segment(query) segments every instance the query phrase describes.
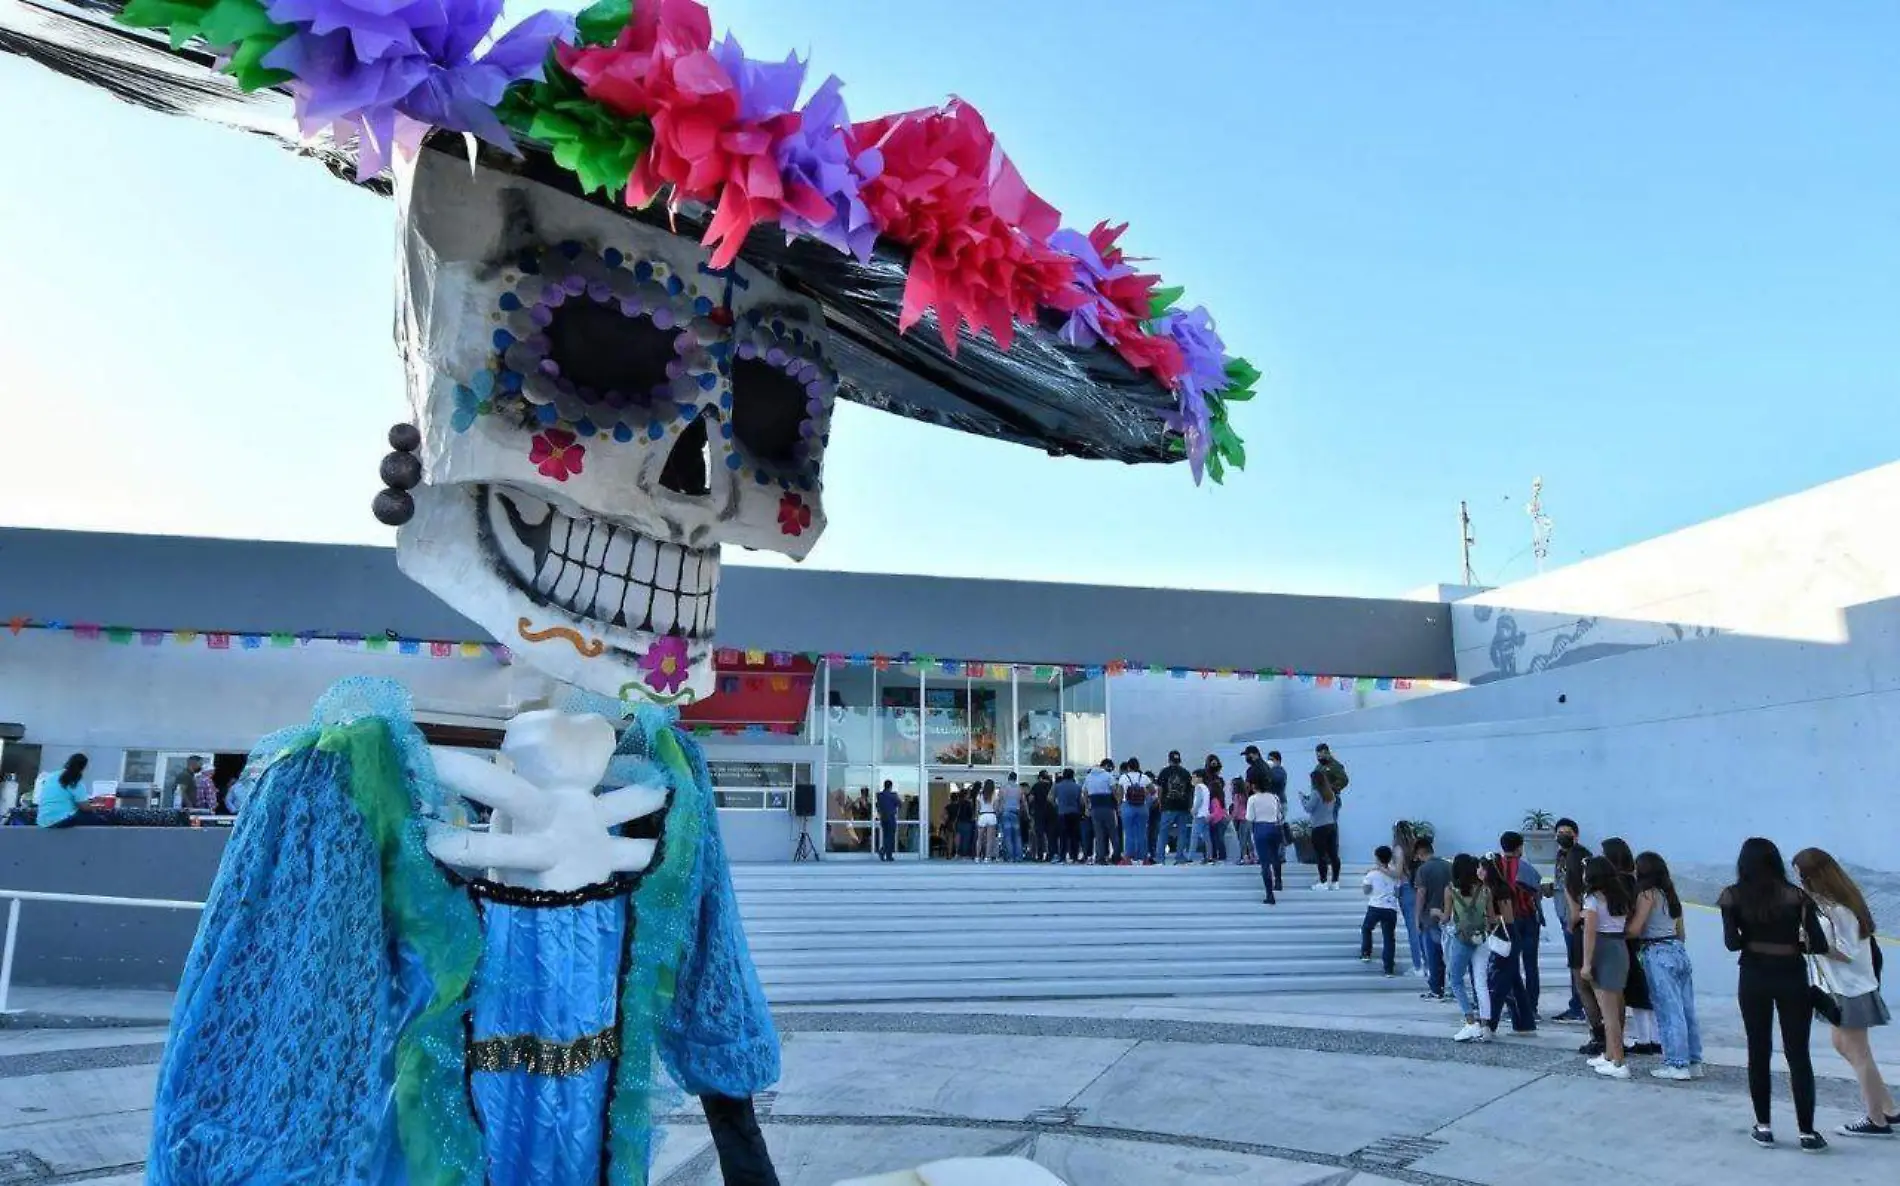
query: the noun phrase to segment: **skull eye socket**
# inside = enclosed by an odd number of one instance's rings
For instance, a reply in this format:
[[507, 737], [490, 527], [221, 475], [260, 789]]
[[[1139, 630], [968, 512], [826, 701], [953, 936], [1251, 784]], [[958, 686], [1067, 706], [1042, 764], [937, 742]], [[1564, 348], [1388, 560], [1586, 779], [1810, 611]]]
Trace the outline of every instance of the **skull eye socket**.
[[586, 402], [622, 407], [630, 403], [646, 403], [655, 388], [663, 388], [668, 381], [668, 366], [677, 363], [676, 330], [663, 330], [646, 317], [624, 315], [619, 309], [589, 300], [571, 300], [554, 310], [545, 332], [548, 342], [547, 356], [559, 369], [559, 373], [574, 384], [578, 396]]
[[803, 438], [803, 428], [808, 416], [806, 387], [780, 367], [757, 358], [738, 358], [732, 365], [733, 405], [731, 411], [732, 434], [751, 457], [765, 463], [790, 464], [797, 460], [798, 448]]

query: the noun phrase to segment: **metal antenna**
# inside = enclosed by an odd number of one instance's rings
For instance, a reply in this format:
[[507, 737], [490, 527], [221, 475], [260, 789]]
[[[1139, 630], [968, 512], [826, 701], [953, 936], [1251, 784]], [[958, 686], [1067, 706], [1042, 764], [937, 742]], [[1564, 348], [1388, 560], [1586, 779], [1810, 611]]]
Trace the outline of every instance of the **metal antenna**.
[[1466, 586], [1472, 586], [1476, 583], [1473, 571], [1471, 551], [1476, 542], [1466, 500], [1461, 500], [1460, 505], [1461, 550], [1462, 558], [1462, 583]]
[[1533, 479], [1527, 511], [1532, 523], [1532, 548], [1537, 571], [1542, 574], [1548, 554], [1553, 528], [1552, 520], [1544, 511], [1541, 497], [1543, 482], [1541, 476]]

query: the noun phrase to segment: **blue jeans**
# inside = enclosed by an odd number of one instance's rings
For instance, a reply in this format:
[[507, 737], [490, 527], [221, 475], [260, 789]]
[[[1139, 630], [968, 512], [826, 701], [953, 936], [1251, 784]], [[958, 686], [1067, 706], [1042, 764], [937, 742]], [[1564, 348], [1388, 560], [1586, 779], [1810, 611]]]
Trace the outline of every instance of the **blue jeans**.
[[1098, 801], [1092, 801], [1090, 811], [1094, 858], [1097, 864], [1107, 864], [1115, 847], [1116, 807], [1111, 800], [1104, 798]]
[[1673, 940], [1665, 943], [1647, 944], [1639, 949], [1638, 957], [1648, 984], [1666, 1064], [1679, 1069], [1701, 1061], [1703, 1056], [1700, 1030], [1696, 1012], [1692, 966], [1684, 944]]
[[1121, 808], [1124, 842], [1123, 849], [1126, 859], [1133, 861], [1145, 860], [1149, 850], [1147, 838], [1148, 811], [1146, 805], [1123, 804]]
[[1490, 1009], [1484, 1020], [1494, 1032], [1507, 1005], [1512, 1012], [1512, 1029], [1521, 1033], [1535, 1032], [1535, 1011], [1533, 1002], [1526, 994], [1520, 971], [1521, 937], [1515, 924], [1510, 930], [1513, 946], [1511, 954], [1505, 957], [1491, 956], [1488, 978]]
[[1418, 933], [1426, 970], [1428, 991], [1441, 997], [1445, 990], [1447, 976], [1445, 941], [1442, 927], [1428, 920]]
[[880, 831], [878, 849], [879, 858], [890, 858], [893, 853], [897, 828], [897, 818], [895, 813], [885, 814], [880, 812], [879, 819]]
[[1411, 969], [1416, 972], [1425, 966], [1422, 939], [1415, 925], [1416, 889], [1411, 883], [1401, 884], [1399, 892], [1400, 912], [1407, 938]]
[[1541, 917], [1529, 917], [1513, 922], [1511, 929], [1514, 946], [1513, 958], [1519, 962], [1518, 974], [1528, 1011], [1525, 1016], [1533, 1025], [1540, 1005], [1541, 983], [1538, 961], [1541, 936]]
[[1198, 850], [1206, 860], [1210, 853], [1209, 844], [1209, 820], [1205, 817], [1196, 817], [1193, 822], [1188, 854], [1191, 858]]
[[1181, 865], [1187, 861], [1191, 844], [1192, 817], [1190, 811], [1166, 810], [1162, 815], [1160, 828], [1155, 845], [1157, 862], [1165, 858], [1165, 847], [1171, 838], [1175, 845], [1176, 863]]
[[1485, 1017], [1489, 1011], [1490, 997], [1488, 979], [1488, 951], [1481, 942], [1467, 942], [1449, 933], [1445, 938], [1448, 946], [1448, 974], [1453, 992], [1463, 1012], [1468, 1019]]
[[1210, 820], [1209, 827], [1210, 846], [1212, 858], [1218, 862], [1225, 862], [1227, 858], [1227, 841], [1228, 825], [1225, 819], [1217, 823]]
[[1266, 822], [1258, 822], [1251, 825], [1254, 846], [1267, 891], [1267, 897], [1270, 901], [1282, 881], [1278, 874], [1280, 853], [1283, 841], [1281, 824]]
[[1000, 822], [1000, 846], [1003, 859], [1012, 862], [1020, 862], [1023, 858], [1023, 845], [1020, 812], [1006, 812], [1001, 813]]

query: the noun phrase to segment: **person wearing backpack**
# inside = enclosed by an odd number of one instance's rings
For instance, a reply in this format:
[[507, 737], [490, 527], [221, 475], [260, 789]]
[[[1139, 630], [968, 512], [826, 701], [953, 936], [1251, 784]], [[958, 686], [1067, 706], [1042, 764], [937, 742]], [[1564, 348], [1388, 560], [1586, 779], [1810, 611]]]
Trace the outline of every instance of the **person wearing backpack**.
[[1522, 987], [1522, 1013], [1514, 1004], [1514, 1020], [1522, 1034], [1535, 1031], [1536, 1010], [1541, 997], [1541, 984], [1538, 961], [1541, 938], [1541, 876], [1532, 863], [1523, 859], [1524, 837], [1515, 830], [1501, 834], [1499, 866], [1503, 883], [1510, 887], [1514, 910], [1511, 928], [1513, 959], [1517, 961], [1519, 981]]
[[1179, 751], [1170, 751], [1167, 765], [1158, 773], [1157, 780], [1162, 813], [1159, 830], [1153, 848], [1156, 861], [1163, 861], [1166, 857], [1166, 847], [1172, 837], [1177, 865], [1185, 865], [1189, 859], [1193, 826], [1194, 790], [1193, 776], [1181, 763]]

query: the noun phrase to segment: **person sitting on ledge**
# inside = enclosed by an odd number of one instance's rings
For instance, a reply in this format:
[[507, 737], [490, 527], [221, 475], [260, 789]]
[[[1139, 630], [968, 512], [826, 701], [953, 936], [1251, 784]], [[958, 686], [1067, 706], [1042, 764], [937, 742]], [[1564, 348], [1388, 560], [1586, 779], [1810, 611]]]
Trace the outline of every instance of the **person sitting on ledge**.
[[59, 828], [91, 823], [82, 777], [88, 764], [87, 756], [81, 753], [70, 756], [58, 774], [45, 773], [37, 780], [34, 797], [37, 810], [37, 825], [42, 828]]

